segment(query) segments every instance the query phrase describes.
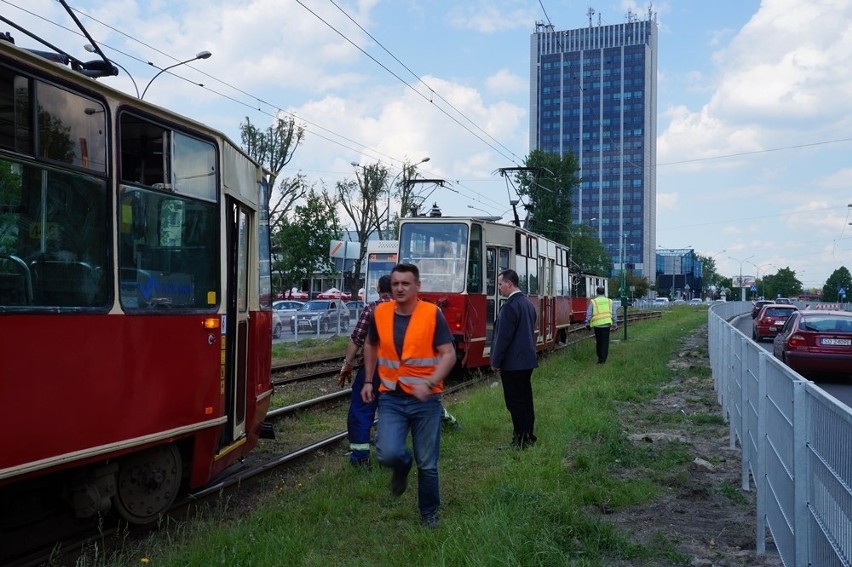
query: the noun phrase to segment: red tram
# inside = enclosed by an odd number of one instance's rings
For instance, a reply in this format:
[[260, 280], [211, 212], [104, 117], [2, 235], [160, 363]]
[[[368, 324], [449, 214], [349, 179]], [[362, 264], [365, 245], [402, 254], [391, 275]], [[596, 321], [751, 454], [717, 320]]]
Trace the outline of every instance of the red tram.
[[71, 506], [78, 517], [93, 517], [113, 507], [131, 523], [148, 523], [167, 509], [181, 490], [202, 486], [243, 457], [257, 444], [270, 400], [271, 333], [268, 192], [263, 169], [217, 131], [107, 87], [80, 73], [0, 40], [0, 405], [0, 496], [5, 513], [13, 513], [18, 493], [35, 485]]
[[520, 227], [471, 217], [413, 217], [400, 220], [399, 261], [417, 265], [421, 273], [421, 297], [440, 306], [453, 333], [462, 366], [472, 368], [488, 365], [495, 317], [504, 299], [500, 297], [496, 284], [499, 273], [510, 268], [518, 272], [521, 289], [535, 305], [538, 318], [537, 347], [539, 351], [550, 349], [566, 339], [568, 326], [584, 320], [590, 297], [594, 297], [597, 285], [607, 286], [607, 278], [570, 272], [568, 247]]

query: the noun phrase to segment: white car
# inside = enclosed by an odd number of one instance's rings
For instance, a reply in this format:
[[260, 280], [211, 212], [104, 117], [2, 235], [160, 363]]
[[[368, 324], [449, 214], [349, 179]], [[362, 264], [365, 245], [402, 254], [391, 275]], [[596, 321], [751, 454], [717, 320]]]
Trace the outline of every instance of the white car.
[[282, 319], [278, 312], [274, 308], [272, 311], [272, 336], [274, 340], [280, 338], [283, 331], [283, 324]]

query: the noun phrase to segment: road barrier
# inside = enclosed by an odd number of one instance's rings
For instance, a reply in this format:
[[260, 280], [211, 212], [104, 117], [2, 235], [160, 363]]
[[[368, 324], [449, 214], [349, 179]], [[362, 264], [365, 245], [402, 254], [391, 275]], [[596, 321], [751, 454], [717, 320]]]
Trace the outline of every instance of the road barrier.
[[765, 554], [768, 528], [784, 565], [801, 566], [852, 565], [852, 413], [849, 408], [824, 392], [766, 352], [729, 322], [732, 318], [751, 311], [751, 302], [730, 302], [711, 306], [708, 317], [710, 361], [716, 390], [729, 426], [729, 442], [733, 449], [739, 444], [742, 454], [742, 490], [750, 490], [752, 480], [756, 489], [757, 519], [756, 542], [758, 554]]

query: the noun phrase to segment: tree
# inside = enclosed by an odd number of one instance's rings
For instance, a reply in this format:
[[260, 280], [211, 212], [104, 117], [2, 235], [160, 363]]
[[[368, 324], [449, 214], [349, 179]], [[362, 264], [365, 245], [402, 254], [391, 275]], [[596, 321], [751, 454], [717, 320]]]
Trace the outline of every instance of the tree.
[[622, 296], [630, 298], [639, 298], [646, 297], [650, 288], [648, 280], [642, 276], [635, 274], [632, 270], [628, 270], [625, 279], [626, 290], [620, 294], [621, 281], [621, 277], [619, 276], [608, 279], [609, 291], [610, 298], [618, 298]]
[[[399, 219], [410, 215], [412, 210], [421, 207], [426, 197], [423, 196], [424, 188], [422, 184], [418, 183], [411, 183], [418, 178], [417, 166], [429, 160], [429, 158], [425, 158], [416, 164], [409, 164], [406, 160], [400, 173], [394, 180], [395, 191], [391, 188], [387, 189], [400, 201], [400, 208], [399, 213], [395, 215], [393, 232], [394, 238], [398, 236]], [[389, 207], [387, 210], [389, 215]]]
[[240, 124], [241, 139], [243, 148], [247, 154], [260, 163], [269, 171], [269, 185], [272, 189], [272, 195], [277, 190], [280, 194], [269, 212], [270, 225], [273, 232], [278, 228], [295, 202], [306, 195], [306, 186], [303, 176], [297, 175], [292, 178], [283, 178], [276, 188], [278, 178], [285, 166], [291, 161], [296, 150], [304, 135], [304, 126], [296, 126], [294, 118], [276, 118], [273, 124], [262, 131], [251, 123], [247, 116], [245, 122]]
[[[830, 275], [822, 289], [822, 301], [840, 301], [845, 302], [852, 292], [852, 276], [849, 271], [845, 266], [841, 266]], [[845, 292], [842, 300], [839, 292], [842, 288]]]
[[[379, 163], [356, 168], [356, 181], [346, 180], [336, 183], [336, 202], [341, 205], [352, 222], [360, 245], [359, 254], [354, 266], [353, 275], [353, 282], [360, 282], [361, 268], [366, 253], [368, 237], [377, 230], [381, 234], [378, 202], [387, 191], [387, 186], [388, 169]], [[353, 289], [353, 297], [357, 297], [357, 290]]]
[[788, 267], [779, 270], [775, 275], [765, 275], [762, 281], [765, 292], [765, 297], [769, 298], [782, 297], [795, 297], [801, 294], [802, 290], [802, 283], [795, 277], [795, 272]]
[[273, 249], [276, 253], [273, 263], [273, 269], [280, 274], [285, 290], [317, 273], [334, 274], [334, 265], [329, 256], [329, 243], [340, 235], [340, 226], [333, 201], [325, 193], [319, 194], [310, 188], [306, 195], [304, 204], [295, 207], [292, 221], [284, 216], [280, 228], [272, 235]]
[[[579, 170], [576, 158], [571, 151], [561, 155], [534, 149], [525, 159], [525, 166], [531, 170], [519, 171], [516, 175], [519, 195], [527, 197], [526, 207], [528, 220], [528, 229], [538, 233], [545, 233], [556, 229], [557, 237], [563, 230], [565, 236], [570, 236], [570, 228], [572, 220], [571, 207], [571, 194], [581, 181], [577, 176]], [[561, 242], [568, 242], [565, 238], [557, 239]]]
[[560, 237], [567, 239], [562, 241], [558, 235], [557, 241], [570, 247], [570, 256], [572, 264], [571, 271], [600, 276], [608, 276], [612, 270], [612, 262], [610, 257], [606, 252], [601, 242], [596, 237], [592, 228], [584, 225], [572, 225], [572, 234]]

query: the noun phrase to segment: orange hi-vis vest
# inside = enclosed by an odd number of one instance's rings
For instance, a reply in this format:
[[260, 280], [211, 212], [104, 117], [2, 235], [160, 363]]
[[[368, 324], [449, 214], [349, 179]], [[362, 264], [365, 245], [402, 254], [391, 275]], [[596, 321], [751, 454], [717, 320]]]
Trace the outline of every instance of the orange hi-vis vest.
[[[394, 391], [398, 388], [406, 394], [412, 394], [412, 384], [429, 379], [434, 372], [440, 359], [439, 353], [433, 348], [438, 307], [433, 304], [419, 300], [411, 316], [402, 347], [402, 356], [398, 356], [394, 340], [395, 301], [382, 303], [376, 306], [373, 315], [376, 328], [379, 336], [378, 355], [378, 375], [380, 380], [379, 391], [384, 392]], [[443, 392], [443, 380], [431, 388], [433, 393]]]
[[612, 316], [612, 300], [603, 296], [597, 296], [591, 300], [592, 306], [592, 316], [590, 319], [589, 323], [591, 327], [595, 327], [607, 325], [612, 325], [613, 321]]

